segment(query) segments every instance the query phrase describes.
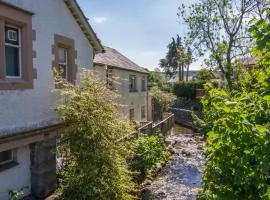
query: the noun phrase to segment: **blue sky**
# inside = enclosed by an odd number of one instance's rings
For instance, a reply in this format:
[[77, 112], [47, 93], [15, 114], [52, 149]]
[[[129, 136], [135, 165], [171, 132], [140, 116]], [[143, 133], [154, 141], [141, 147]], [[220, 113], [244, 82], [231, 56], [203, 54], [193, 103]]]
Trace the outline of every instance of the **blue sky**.
[[[183, 25], [179, 21], [177, 14], [177, 9], [181, 2], [180, 0], [77, 0], [85, 14], [89, 19], [91, 25], [101, 41], [103, 45], [111, 47], [116, 49], [141, 66], [153, 69], [158, 66], [159, 60], [165, 56], [167, 50], [167, 46], [173, 36], [184, 33], [185, 29]], [[194, 64], [190, 67], [193, 69], [199, 68], [199, 64]]]

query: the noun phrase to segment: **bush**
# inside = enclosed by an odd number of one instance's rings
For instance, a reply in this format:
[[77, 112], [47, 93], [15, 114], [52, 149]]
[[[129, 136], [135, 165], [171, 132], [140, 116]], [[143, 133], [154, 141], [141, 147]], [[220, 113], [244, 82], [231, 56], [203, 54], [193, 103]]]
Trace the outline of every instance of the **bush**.
[[195, 99], [196, 95], [196, 89], [202, 89], [203, 87], [203, 82], [199, 81], [190, 81], [188, 82], [179, 82], [174, 84], [173, 87], [173, 92], [177, 97], [181, 97], [191, 99]]
[[151, 87], [150, 95], [157, 101], [160, 106], [161, 110], [161, 112], [165, 112], [169, 107], [176, 99], [176, 96], [174, 94], [167, 92], [163, 91], [157, 87], [153, 87], [152, 89]]
[[132, 148], [135, 154], [135, 155], [132, 161], [132, 165], [134, 169], [134, 170], [139, 171], [139, 180], [144, 178], [144, 177], [150, 173], [154, 166], [158, 163], [163, 163], [167, 161], [171, 158], [171, 156], [169, 152], [165, 143], [164, 137], [161, 134], [157, 136], [156, 135], [148, 136], [141, 136], [133, 142]]
[[62, 172], [62, 179], [60, 182], [61, 199], [73, 199], [124, 200], [129, 200], [133, 199], [132, 194], [134, 187], [132, 180], [131, 174], [128, 170], [128, 165], [126, 161], [129, 154], [128, 148], [126, 148], [127, 143], [123, 144], [116, 141], [132, 131], [128, 121], [124, 121], [120, 120], [117, 110], [117, 104], [115, 104], [117, 96], [114, 92], [106, 88], [103, 82], [93, 76], [89, 73], [85, 71], [82, 75], [80, 84], [76, 85], [68, 84], [63, 84], [60, 92], [62, 97], [59, 105], [56, 109], [65, 126], [65, 131], [62, 135], [60, 143], [62, 150], [65, 150], [66, 157], [64, 159], [67, 163], [66, 167]]

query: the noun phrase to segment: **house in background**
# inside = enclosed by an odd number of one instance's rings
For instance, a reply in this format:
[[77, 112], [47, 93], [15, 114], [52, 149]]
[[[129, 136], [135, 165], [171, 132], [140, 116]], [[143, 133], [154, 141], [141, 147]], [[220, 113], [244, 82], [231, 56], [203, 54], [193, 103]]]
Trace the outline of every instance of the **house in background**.
[[56, 186], [56, 158], [54, 152], [56, 145], [56, 138], [61, 131], [61, 126], [53, 109], [57, 102], [58, 91], [55, 87], [53, 72], [54, 67], [63, 70], [63, 77], [74, 84], [79, 78], [79, 72], [81, 67], [93, 69], [93, 57], [95, 53], [101, 52], [103, 48], [77, 3], [76, 0], [0, 0], [0, 114], [0, 200], [9, 200], [8, 190], [22, 191], [25, 195], [32, 194], [41, 199], [53, 192]]
[[[189, 70], [188, 75], [188, 81], [190, 81], [195, 79], [197, 74], [199, 71], [197, 70]], [[176, 71], [174, 75], [170, 78], [168, 82], [173, 84], [174, 83], [179, 82], [179, 71]], [[184, 81], [186, 81], [186, 76], [187, 72], [185, 70], [184, 72]]]
[[[148, 121], [148, 94], [147, 81], [148, 71], [145, 69], [139, 66], [116, 50], [108, 47], [104, 47], [105, 52], [97, 54], [94, 59], [94, 69], [96, 74], [100, 76], [104, 80], [108, 87], [117, 91], [121, 95], [119, 104], [124, 105], [119, 108], [120, 110], [120, 115], [125, 118], [138, 122], [144, 122]], [[114, 76], [118, 80], [114, 81]]]

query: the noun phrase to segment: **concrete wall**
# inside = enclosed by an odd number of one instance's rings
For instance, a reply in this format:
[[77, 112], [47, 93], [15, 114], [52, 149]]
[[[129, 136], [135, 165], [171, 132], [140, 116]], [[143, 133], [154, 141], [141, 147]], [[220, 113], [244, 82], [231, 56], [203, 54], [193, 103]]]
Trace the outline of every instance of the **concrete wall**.
[[[146, 90], [147, 90], [147, 74], [125, 70], [120, 69], [116, 68], [113, 68], [113, 77], [115, 78], [114, 87], [114, 88], [121, 96], [118, 102], [123, 105], [119, 108], [120, 113], [123, 118], [125, 118], [129, 119], [129, 111], [130, 109], [134, 109], [135, 113], [135, 121], [141, 122], [142, 121], [147, 121], [148, 115], [147, 117], [148, 96], [148, 92], [146, 91], [140, 91], [142, 87], [141, 82], [143, 76], [145, 77], [146, 83]], [[137, 85], [137, 92], [129, 92], [129, 76], [131, 75], [136, 75]], [[105, 84], [106, 80], [106, 70], [105, 66], [95, 65], [95, 70], [96, 74], [100, 76], [104, 81]], [[146, 116], [142, 120], [141, 115], [141, 107], [145, 105], [145, 110]]]
[[66, 6], [63, 0], [3, 0], [9, 2], [35, 13], [32, 18], [33, 26], [32, 28], [36, 31], [36, 41], [33, 42], [33, 49], [37, 54], [37, 58], [33, 59], [34, 66], [37, 70], [37, 78], [34, 82], [34, 89], [18, 91], [0, 91], [0, 113], [4, 113], [0, 115], [0, 136], [6, 134], [11, 134], [19, 131], [28, 130], [56, 123], [56, 116], [52, 108], [56, 103], [56, 91], [53, 91], [54, 87], [53, 80], [52, 61], [55, 57], [52, 53], [52, 46], [54, 43], [54, 34], [62, 35], [75, 40], [75, 49], [78, 55], [75, 62], [78, 66], [78, 71], [83, 67], [88, 69], [92, 68], [93, 62], [93, 52], [92, 48], [69, 11]]
[[16, 161], [20, 164], [14, 167], [0, 172], [0, 198], [1, 200], [5, 200], [9, 199], [8, 191], [11, 190], [23, 191], [24, 194], [27, 195], [29, 194], [31, 190], [31, 186], [30, 165], [30, 151], [29, 146], [24, 146], [26, 147], [19, 148], [15, 150], [15, 154], [17, 158]]

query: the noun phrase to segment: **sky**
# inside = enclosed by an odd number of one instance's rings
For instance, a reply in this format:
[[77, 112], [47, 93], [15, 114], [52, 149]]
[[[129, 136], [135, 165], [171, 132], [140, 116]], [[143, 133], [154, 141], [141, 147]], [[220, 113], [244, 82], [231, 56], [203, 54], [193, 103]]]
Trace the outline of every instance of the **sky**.
[[[182, 2], [188, 0], [78, 0], [78, 2], [94, 30], [104, 46], [108, 46], [116, 49], [123, 54], [142, 67], [145, 67], [152, 70], [159, 65], [159, 60], [165, 57], [167, 50], [167, 46], [173, 36], [175, 37], [178, 33], [180, 36], [186, 32], [183, 24], [179, 20], [177, 16], [178, 7]], [[201, 64], [195, 63], [189, 68], [194, 69], [199, 69]]]

